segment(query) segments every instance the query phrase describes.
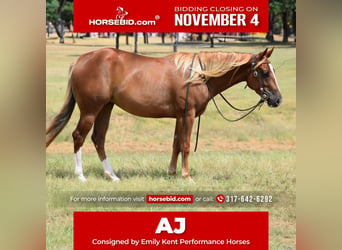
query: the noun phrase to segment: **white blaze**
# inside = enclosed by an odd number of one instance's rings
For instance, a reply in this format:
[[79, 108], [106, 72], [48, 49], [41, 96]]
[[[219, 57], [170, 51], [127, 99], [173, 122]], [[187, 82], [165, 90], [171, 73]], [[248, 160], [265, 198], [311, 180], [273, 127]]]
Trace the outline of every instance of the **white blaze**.
[[269, 63], [269, 66], [274, 77], [278, 90], [280, 91], [280, 88], [275, 74], [274, 69], [271, 63]]

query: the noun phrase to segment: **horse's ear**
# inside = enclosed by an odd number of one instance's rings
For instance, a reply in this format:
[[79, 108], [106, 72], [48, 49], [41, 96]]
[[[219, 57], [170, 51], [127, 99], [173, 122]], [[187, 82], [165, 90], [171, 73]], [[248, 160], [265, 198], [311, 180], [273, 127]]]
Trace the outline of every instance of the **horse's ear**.
[[259, 59], [261, 59], [266, 55], [268, 48], [266, 48], [266, 49], [258, 54], [259, 55]]
[[272, 47], [272, 49], [266, 52], [266, 56], [268, 59], [271, 55], [274, 49], [274, 47]]

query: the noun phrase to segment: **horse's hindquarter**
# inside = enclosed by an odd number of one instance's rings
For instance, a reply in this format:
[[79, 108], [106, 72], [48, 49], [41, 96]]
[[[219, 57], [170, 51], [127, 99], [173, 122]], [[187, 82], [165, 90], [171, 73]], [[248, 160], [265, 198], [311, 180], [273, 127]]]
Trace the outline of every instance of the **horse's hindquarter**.
[[82, 55], [74, 64], [70, 78], [72, 91], [77, 103], [80, 107], [81, 110], [85, 105], [86, 107], [97, 106], [96, 104], [101, 105], [107, 103], [111, 100], [112, 94], [111, 78], [110, 69], [110, 64], [115, 54], [111, 49], [101, 49]]
[[153, 58], [136, 55], [120, 51], [117, 60], [112, 62], [112, 84], [113, 90], [112, 101], [117, 105], [126, 111], [135, 115], [146, 117], [176, 117], [176, 110], [177, 92], [181, 90], [185, 80], [181, 78], [180, 74], [176, 72], [176, 67], [168, 58]]

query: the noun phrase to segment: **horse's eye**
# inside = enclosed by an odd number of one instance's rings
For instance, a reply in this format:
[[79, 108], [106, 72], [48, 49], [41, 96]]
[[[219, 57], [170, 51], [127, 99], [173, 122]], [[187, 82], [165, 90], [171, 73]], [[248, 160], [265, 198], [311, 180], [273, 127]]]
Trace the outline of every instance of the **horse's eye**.
[[263, 71], [262, 74], [264, 78], [268, 78], [269, 76], [269, 71]]

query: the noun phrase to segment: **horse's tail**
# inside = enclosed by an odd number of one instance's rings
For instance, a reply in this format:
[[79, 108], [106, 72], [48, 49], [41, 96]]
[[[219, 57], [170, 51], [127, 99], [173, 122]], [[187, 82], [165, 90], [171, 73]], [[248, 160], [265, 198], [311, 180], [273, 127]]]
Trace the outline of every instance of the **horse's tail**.
[[55, 117], [46, 131], [46, 147], [50, 146], [49, 145], [62, 130], [65, 126], [69, 120], [71, 116], [75, 106], [75, 100], [71, 87], [71, 81], [70, 79], [72, 71], [74, 64], [72, 64], [69, 69], [69, 78], [66, 97], [64, 104], [61, 110], [57, 116]]

